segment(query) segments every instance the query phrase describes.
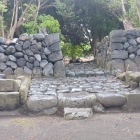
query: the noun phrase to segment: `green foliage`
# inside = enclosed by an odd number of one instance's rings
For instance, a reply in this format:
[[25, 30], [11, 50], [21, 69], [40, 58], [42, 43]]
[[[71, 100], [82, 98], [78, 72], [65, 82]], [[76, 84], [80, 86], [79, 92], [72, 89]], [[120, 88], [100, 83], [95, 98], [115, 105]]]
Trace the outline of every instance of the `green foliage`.
[[47, 15], [40, 15], [39, 17], [38, 15], [37, 22], [33, 21], [30, 21], [23, 24], [23, 27], [27, 33], [32, 34], [33, 34], [37, 33], [40, 28], [45, 27], [46, 27], [48, 33], [51, 33], [60, 32], [60, 25], [58, 21], [59, 20], [53, 19], [55, 18], [49, 15], [45, 16]]

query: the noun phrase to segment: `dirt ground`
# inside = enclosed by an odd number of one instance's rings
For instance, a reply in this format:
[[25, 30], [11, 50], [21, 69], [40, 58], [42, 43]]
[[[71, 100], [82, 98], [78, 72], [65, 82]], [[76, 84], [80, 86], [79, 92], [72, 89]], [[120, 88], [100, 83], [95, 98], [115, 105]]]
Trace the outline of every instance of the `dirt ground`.
[[77, 120], [67, 121], [62, 117], [49, 117], [45, 116], [41, 117], [1, 117], [0, 120], [0, 140], [140, 140], [140, 113], [127, 114], [123, 113], [118, 113], [116, 114], [99, 114], [93, 115], [95, 116], [90, 119], [84, 120]]

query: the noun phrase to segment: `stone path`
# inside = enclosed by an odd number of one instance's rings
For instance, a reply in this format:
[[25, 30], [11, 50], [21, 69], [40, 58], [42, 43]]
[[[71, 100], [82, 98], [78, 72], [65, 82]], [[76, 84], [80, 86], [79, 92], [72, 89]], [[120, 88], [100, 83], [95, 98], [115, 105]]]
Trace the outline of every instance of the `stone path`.
[[[75, 108], [92, 108], [96, 112], [103, 112], [104, 108], [117, 107], [123, 107], [127, 102], [127, 95], [133, 94], [137, 94], [140, 90], [133, 90], [129, 88], [125, 85], [119, 80], [112, 76], [110, 76], [105, 74], [106, 72], [100, 69], [91, 69], [91, 71], [97, 74], [87, 77], [88, 76], [80, 77], [69, 77], [57, 79], [51, 78], [32, 79], [31, 87], [30, 88], [29, 95], [27, 103], [27, 108], [29, 112], [34, 113], [38, 113], [50, 115], [50, 114], [54, 114], [59, 112], [63, 113], [63, 109], [66, 107]], [[87, 69], [86, 70], [87, 67], [80, 66], [82, 65], [78, 65], [72, 69], [73, 63], [70, 69], [69, 67], [69, 70], [74, 73], [79, 72], [78, 70], [84, 69], [84, 73], [89, 72], [91, 67]], [[87, 66], [89, 64], [83, 64], [84, 66], [86, 65]], [[68, 70], [68, 67], [66, 67], [66, 70]], [[79, 66], [82, 67], [79, 69]]]

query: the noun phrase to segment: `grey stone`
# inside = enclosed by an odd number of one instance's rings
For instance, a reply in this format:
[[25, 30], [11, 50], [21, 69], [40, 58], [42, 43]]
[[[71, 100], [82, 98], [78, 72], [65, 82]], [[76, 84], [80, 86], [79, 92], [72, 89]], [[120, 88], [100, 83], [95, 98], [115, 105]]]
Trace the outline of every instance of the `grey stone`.
[[24, 73], [24, 72], [23, 68], [19, 67], [14, 71], [14, 75], [18, 76], [16, 77], [23, 75]]
[[31, 63], [34, 63], [35, 59], [34, 57], [29, 57], [28, 61]]
[[6, 78], [5, 74], [1, 74], [0, 72], [0, 79], [5, 79]]
[[110, 32], [110, 36], [111, 38], [114, 37], [124, 37], [126, 34], [127, 33], [123, 30], [113, 30]]
[[139, 49], [138, 48], [137, 46], [132, 46], [128, 48], [128, 51], [130, 54], [135, 52]]
[[18, 44], [20, 44], [22, 48], [23, 44], [23, 41], [18, 41]]
[[94, 108], [92, 108], [94, 112], [99, 113], [103, 113], [105, 108], [99, 103], [98, 102], [92, 107]]
[[125, 70], [125, 64], [123, 60], [121, 59], [114, 59], [116, 60], [112, 60], [111, 63], [111, 69], [112, 73], [114, 71], [119, 71], [124, 72]]
[[40, 67], [43, 68], [48, 64], [48, 61], [46, 60], [42, 60], [40, 63]]
[[41, 69], [39, 67], [35, 67], [33, 70], [33, 74], [37, 75], [41, 75], [42, 73]]
[[100, 103], [105, 107], [109, 108], [110, 107], [120, 107], [124, 105], [125, 105], [126, 101], [127, 101], [125, 96], [124, 95], [114, 94], [108, 93], [110, 94], [106, 93], [102, 93], [104, 94], [97, 94], [97, 98], [99, 102]]
[[39, 54], [35, 54], [34, 57], [35, 57], [37, 61], [41, 62], [41, 56]]
[[45, 35], [45, 42], [47, 46], [50, 46], [55, 43], [60, 41], [59, 37], [59, 33], [52, 33], [54, 34]]
[[60, 77], [58, 78], [62, 77], [65, 77], [66, 76], [64, 62], [62, 61], [57, 61], [56, 63], [55, 61], [54, 68], [54, 77], [58, 77], [56, 78]]
[[123, 45], [120, 43], [112, 43], [111, 45], [111, 49], [114, 50], [123, 50]]
[[0, 53], [0, 62], [6, 62], [7, 60], [7, 56], [2, 53]]
[[12, 69], [13, 68], [8, 67], [2, 72], [7, 76], [12, 75], [14, 73]]
[[0, 63], [0, 71], [2, 71], [6, 69], [7, 67], [5, 63]]
[[91, 108], [64, 108], [64, 118], [67, 120], [78, 120], [90, 118], [93, 116], [93, 113]]
[[33, 70], [33, 64], [28, 62], [27, 61], [26, 65], [29, 69]]
[[9, 55], [8, 57], [10, 61], [16, 62], [16, 57], [12, 55]]
[[14, 53], [14, 55], [17, 59], [25, 57], [23, 56], [25, 55], [21, 52], [18, 52]]
[[55, 115], [53, 114], [57, 113], [57, 107], [52, 107], [54, 108], [51, 108], [43, 110], [43, 114], [48, 115]]
[[113, 59], [127, 59], [128, 57], [128, 51], [123, 50], [119, 50], [118, 52], [118, 50], [114, 50], [113, 52], [112, 50], [111, 57]]
[[38, 41], [43, 41], [45, 38], [46, 37], [42, 34], [37, 34], [33, 35], [34, 39]]
[[130, 46], [128, 42], [125, 42], [124, 45], [124, 49], [126, 49]]
[[139, 31], [134, 29], [135, 30], [127, 30], [126, 33], [127, 37], [132, 38], [134, 38], [140, 36], [140, 32]]
[[137, 43], [140, 44], [140, 37], [137, 38]]
[[17, 65], [20, 67], [24, 67], [26, 64], [26, 62], [24, 58], [19, 58], [21, 59], [17, 59]]
[[26, 51], [25, 49], [25, 54], [28, 56], [34, 56], [33, 52], [29, 49], [27, 49]]
[[139, 71], [138, 65], [133, 61], [131, 59], [127, 59], [126, 61], [125, 59], [125, 66], [127, 71]]
[[2, 37], [0, 37], [0, 44], [6, 45], [6, 39]]
[[24, 73], [26, 74], [30, 74], [28, 75], [32, 74], [32, 70], [25, 66], [24, 67]]
[[39, 96], [35, 95], [33, 95], [29, 97], [27, 101], [27, 107], [29, 111], [34, 112], [39, 112], [44, 110], [47, 109], [54, 107], [58, 106], [57, 105], [57, 97], [55, 96], [51, 96], [47, 95], [43, 96], [45, 95], [37, 95]]
[[49, 48], [51, 52], [60, 51], [61, 50], [60, 43], [61, 42], [57, 42], [53, 44], [49, 47]]
[[135, 54], [131, 54], [130, 56], [129, 54], [129, 58], [133, 60], [135, 59]]
[[40, 53], [36, 45], [34, 45], [30, 47], [31, 51], [35, 54], [39, 54]]
[[29, 41], [25, 41], [23, 45], [23, 48], [24, 50], [29, 48], [31, 44], [31, 42]]
[[42, 46], [42, 43], [40, 42], [39, 41], [36, 45], [39, 50], [41, 50]]
[[28, 60], [28, 56], [26, 55], [24, 55], [24, 58], [27, 62]]
[[138, 82], [130, 81], [130, 88], [135, 89], [139, 87], [139, 83]]
[[128, 41], [131, 46], [136, 46], [137, 44], [136, 40], [134, 39], [129, 39]]
[[47, 32], [46, 27], [43, 27], [39, 29], [39, 33], [42, 34], [47, 34]]
[[10, 46], [6, 49], [5, 54], [10, 55], [10, 54], [14, 54], [16, 51], [14, 46]]
[[39, 67], [40, 65], [41, 64], [37, 61], [34, 61], [34, 67]]
[[14, 45], [18, 42], [18, 38], [16, 38], [12, 39], [13, 40], [9, 43]]
[[16, 44], [15, 47], [17, 51], [21, 52], [22, 50], [22, 46], [20, 44]]
[[17, 64], [11, 61], [7, 61], [6, 64], [8, 66], [12, 68], [12, 69], [16, 69], [17, 68]]
[[53, 64], [52, 63], [48, 63], [44, 68], [43, 71], [43, 75], [47, 76], [52, 75], [53, 75]]
[[140, 56], [140, 48], [137, 52], [137, 55]]
[[136, 56], [134, 60], [134, 61], [137, 65], [139, 68], [140, 71], [140, 56]]
[[44, 51], [45, 54], [47, 55], [51, 54], [51, 51], [47, 48], [45, 48]]
[[25, 33], [19, 36], [19, 40], [23, 41], [30, 40], [30, 36], [27, 34]]
[[63, 58], [62, 51], [57, 51], [59, 52], [55, 52], [49, 55], [48, 56], [48, 60], [51, 62], [55, 62], [59, 60], [62, 60]]
[[4, 53], [5, 51], [5, 49], [2, 49], [4, 48], [0, 46], [0, 53]]
[[66, 76], [69, 77], [75, 77], [75, 72], [70, 71], [66, 71]]
[[44, 54], [41, 55], [42, 59], [47, 59], [46, 55]]
[[113, 37], [112, 39], [111, 37], [111, 42], [114, 43], [123, 43], [127, 42], [127, 38], [125, 37]]

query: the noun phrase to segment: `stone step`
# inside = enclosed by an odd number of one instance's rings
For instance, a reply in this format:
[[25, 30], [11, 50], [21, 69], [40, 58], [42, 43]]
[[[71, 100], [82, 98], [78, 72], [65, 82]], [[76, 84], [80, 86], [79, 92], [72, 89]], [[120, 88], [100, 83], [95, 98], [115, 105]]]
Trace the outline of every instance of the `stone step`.
[[92, 108], [64, 108], [64, 118], [67, 120], [81, 120], [85, 119], [90, 118], [93, 116]]
[[19, 107], [20, 103], [19, 102], [19, 92], [0, 92], [0, 110], [13, 110]]

